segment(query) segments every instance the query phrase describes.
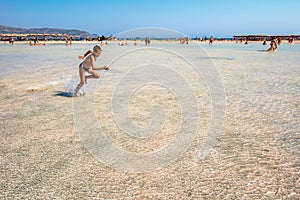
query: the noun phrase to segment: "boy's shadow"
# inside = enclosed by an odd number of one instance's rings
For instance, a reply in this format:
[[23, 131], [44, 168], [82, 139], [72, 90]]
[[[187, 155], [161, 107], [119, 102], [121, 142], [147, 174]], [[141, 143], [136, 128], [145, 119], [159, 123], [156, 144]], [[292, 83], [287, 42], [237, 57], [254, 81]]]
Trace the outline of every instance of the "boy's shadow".
[[73, 97], [72, 93], [70, 92], [60, 91], [56, 91], [56, 94], [54, 96], [68, 97]]

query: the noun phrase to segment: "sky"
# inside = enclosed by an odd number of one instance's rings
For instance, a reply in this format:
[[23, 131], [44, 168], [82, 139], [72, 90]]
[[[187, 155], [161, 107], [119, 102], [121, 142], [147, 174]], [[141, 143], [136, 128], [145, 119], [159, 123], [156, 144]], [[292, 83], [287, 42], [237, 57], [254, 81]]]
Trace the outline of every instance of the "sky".
[[233, 35], [256, 34], [300, 34], [300, 27], [299, 23], [300, 15], [300, 0], [294, 0], [201, 0], [127, 0], [86, 0], [82, 1], [66, 0], [45, 0], [34, 1], [14, 0], [14, 1], [1, 1], [0, 25], [2, 25], [25, 28], [42, 28], [46, 27], [51, 28], [77, 29], [100, 35], [116, 35], [121, 32], [148, 27], [157, 27], [161, 29], [174, 30], [192, 37], [199, 36], [232, 37]]

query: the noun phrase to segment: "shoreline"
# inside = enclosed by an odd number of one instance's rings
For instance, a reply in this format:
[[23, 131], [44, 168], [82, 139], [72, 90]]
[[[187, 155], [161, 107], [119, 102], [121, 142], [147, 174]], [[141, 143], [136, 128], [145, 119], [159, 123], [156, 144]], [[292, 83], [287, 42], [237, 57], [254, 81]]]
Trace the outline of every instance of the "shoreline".
[[[100, 42], [96, 41], [72, 41], [71, 45], [69, 44], [67, 45], [65, 41], [40, 41], [35, 45], [30, 45], [32, 46], [56, 45], [64, 45], [68, 46], [79, 44], [100, 44]], [[145, 42], [142, 40], [137, 40], [130, 39], [126, 40], [119, 40], [107, 41], [109, 45], [110, 44], [116, 44], [128, 42], [128, 43], [132, 43], [136, 42], [138, 44], [143, 44], [144, 46]], [[158, 40], [152, 39], [150, 45], [154, 43], [154, 44], [159, 43], [165, 43], [180, 44], [180, 40]], [[245, 42], [244, 40], [243, 42], [237, 41], [239, 42], [232, 40], [226, 40], [218, 41], [220, 40], [216, 40], [212, 43], [215, 44], [226, 44], [230, 43], [235, 44], [244, 44]], [[210, 42], [208, 41], [202, 41], [191, 40], [190, 39], [189, 44], [197, 43], [195, 44], [205, 44]], [[14, 45], [23, 44], [27, 44], [30, 46], [29, 41], [14, 41]], [[248, 44], [254, 43], [255, 44], [261, 44], [264, 42], [262, 41], [248, 41]], [[4, 42], [2, 41], [1, 40], [0, 45], [11, 45], [8, 40]], [[300, 44], [300, 40], [295, 40], [292, 45], [295, 44]], [[282, 40], [282, 44], [288, 44], [288, 40]], [[267, 45], [269, 45], [270, 41], [267, 41]], [[183, 44], [181, 45], [185, 45], [187, 44]]]

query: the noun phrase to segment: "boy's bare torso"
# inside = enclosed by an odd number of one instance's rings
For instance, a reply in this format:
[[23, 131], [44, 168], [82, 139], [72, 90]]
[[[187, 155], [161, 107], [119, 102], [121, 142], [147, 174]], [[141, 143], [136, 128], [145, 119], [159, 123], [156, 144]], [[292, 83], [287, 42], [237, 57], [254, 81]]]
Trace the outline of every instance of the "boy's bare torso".
[[86, 59], [81, 63], [87, 68], [91, 68], [91, 69], [95, 68], [96, 57], [91, 53], [91, 54], [86, 57]]

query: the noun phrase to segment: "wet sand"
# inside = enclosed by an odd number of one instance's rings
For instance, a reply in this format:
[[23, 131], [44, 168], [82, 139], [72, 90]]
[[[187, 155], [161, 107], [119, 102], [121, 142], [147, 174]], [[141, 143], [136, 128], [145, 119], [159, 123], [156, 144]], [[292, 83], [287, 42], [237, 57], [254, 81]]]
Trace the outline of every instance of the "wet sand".
[[[193, 77], [192, 68], [178, 69], [182, 76], [187, 77], [198, 99], [200, 114], [199, 127], [194, 141], [182, 157], [166, 167], [147, 173], [128, 173], [107, 166], [95, 159], [84, 146], [74, 122], [74, 114], [72, 105], [76, 105], [92, 95], [75, 98], [65, 97], [65, 75], [77, 76], [77, 55], [86, 51], [90, 46], [73, 46], [67, 50], [63, 47], [55, 52], [59, 58], [49, 56], [50, 67], [45, 65], [39, 60], [40, 68], [22, 70], [17, 72], [11, 72], [1, 77], [0, 84], [1, 101], [0, 108], [1, 127], [0, 138], [0, 197], [4, 199], [159, 199], [300, 199], [300, 149], [299, 132], [300, 117], [299, 112], [300, 98], [299, 49], [290, 51], [288, 46], [280, 47], [275, 54], [257, 51], [257, 45], [245, 50], [244, 46], [234, 47], [223, 42], [220, 46], [202, 46], [205, 50], [198, 50], [192, 45], [158, 46], [176, 51], [177, 50], [193, 63], [210, 62], [217, 68], [223, 83], [226, 97], [226, 114], [223, 126], [223, 132], [218, 135], [213, 147], [204, 158], [199, 156], [200, 151], [199, 146], [206, 136], [205, 134], [211, 120], [211, 105], [210, 92], [203, 81]], [[154, 99], [154, 103], [161, 102], [167, 111], [166, 118], [167, 125], [160, 135], [146, 141], [135, 140], [119, 133], [117, 127], [113, 122], [113, 115], [109, 114], [109, 100], [112, 84], [126, 70], [131, 67], [131, 59], [124, 61], [120, 59], [113, 63], [111, 72], [105, 72], [102, 76], [99, 93], [95, 96], [96, 108], [96, 115], [102, 123], [102, 127], [113, 141], [124, 149], [135, 152], [145, 152], [153, 150], [169, 141], [179, 123], [180, 107], [174, 95], [163, 89], [155, 87], [147, 87], [140, 93], [133, 97], [130, 111], [140, 125], [149, 123], [149, 116], [144, 114], [152, 103], [149, 99]], [[103, 66], [121, 54], [138, 47], [112, 46], [103, 47], [103, 53], [96, 65]], [[180, 66], [177, 61], [164, 57], [160, 60], [167, 66]], [[142, 55], [136, 58], [140, 64], [147, 58]], [[24, 63], [21, 57], [13, 63]], [[27, 54], [43, 54], [34, 51]], [[91, 84], [95, 84], [95, 80], [91, 80]], [[3, 51], [0, 56], [6, 56]], [[119, 65], [123, 62], [129, 65]], [[5, 64], [13, 67], [9, 62]]]

